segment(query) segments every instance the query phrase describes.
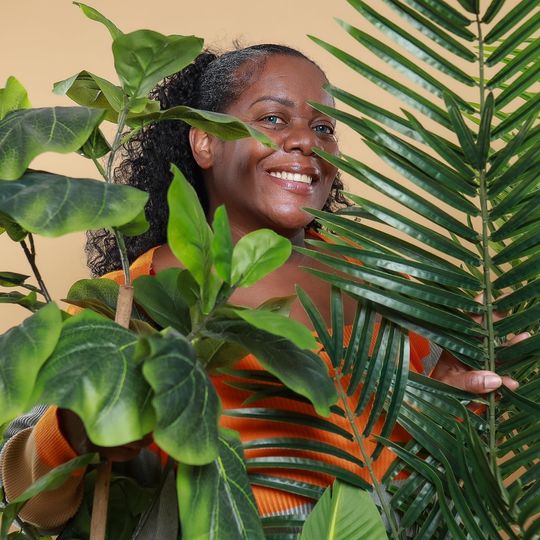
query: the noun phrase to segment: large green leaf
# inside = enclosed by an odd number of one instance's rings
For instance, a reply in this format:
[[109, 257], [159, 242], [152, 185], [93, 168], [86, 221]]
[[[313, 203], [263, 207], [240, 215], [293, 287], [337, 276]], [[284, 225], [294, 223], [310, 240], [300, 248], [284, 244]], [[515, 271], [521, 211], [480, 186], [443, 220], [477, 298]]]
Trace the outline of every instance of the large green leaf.
[[156, 414], [156, 426], [154, 430], [154, 439], [160, 446], [178, 461], [192, 465], [203, 465], [209, 463], [216, 458], [218, 451], [218, 437], [219, 399], [208, 376], [196, 358], [194, 349], [185, 337], [174, 330], [168, 329], [159, 336], [151, 337], [148, 341], [148, 355], [144, 355], [143, 373], [154, 390], [155, 395], [152, 401]]
[[275, 147], [275, 143], [266, 135], [234, 117], [227, 114], [209, 111], [205, 111], [182, 105], [173, 107], [162, 111], [136, 115], [128, 119], [128, 123], [132, 128], [137, 129], [155, 122], [170, 120], [180, 120], [192, 126], [214, 135], [224, 140], [234, 140], [250, 136], [254, 138], [263, 144], [270, 147]]
[[42, 172], [28, 172], [18, 180], [0, 184], [0, 211], [6, 214], [27, 231], [50, 237], [54, 237], [73, 232], [106, 227], [121, 227], [135, 220], [140, 216], [148, 197], [146, 193], [129, 186], [112, 184], [90, 179], [78, 179]]
[[292, 341], [298, 348], [314, 350], [317, 346], [317, 342], [308, 328], [299, 322], [286, 316], [267, 310], [235, 309], [234, 313], [241, 318], [257, 328], [264, 330], [276, 335], [284, 337]]
[[133, 284], [135, 301], [140, 305], [149, 316], [163, 328], [170, 326], [183, 334], [188, 334], [191, 329], [189, 307], [180, 289], [180, 276], [183, 270], [176, 268], [170, 268], [160, 272], [155, 276], [142, 276], [136, 279]]
[[233, 253], [233, 243], [231, 231], [227, 214], [225, 207], [221, 204], [214, 213], [212, 228], [214, 234], [211, 248], [216, 272], [223, 281], [227, 283], [231, 282], [232, 255]]
[[80, 107], [55, 107], [53, 108], [23, 109], [11, 112], [4, 119], [0, 120], [0, 180], [16, 180], [21, 176], [34, 158], [45, 152], [68, 153], [80, 149], [103, 118], [103, 111]]
[[59, 338], [62, 325], [61, 312], [55, 304], [49, 304], [24, 321], [21, 325], [14, 327], [0, 337], [0, 425], [28, 410], [30, 405], [38, 372], [54, 350]]
[[15, 77], [11, 76], [7, 79], [5, 88], [0, 88], [0, 121], [10, 112], [21, 109], [29, 109], [31, 106], [26, 90], [18, 80]]
[[319, 415], [326, 416], [330, 413], [330, 406], [336, 403], [337, 395], [325, 365], [318, 355], [310, 351], [300, 349], [288, 340], [255, 327], [242, 320], [217, 320], [208, 322], [203, 333], [217, 339], [224, 339], [240, 344], [255, 355], [264, 368], [277, 377], [288, 387], [311, 401]]
[[148, 30], [139, 30], [120, 35], [115, 38], [112, 46], [116, 70], [122, 83], [123, 88], [131, 98], [144, 98], [156, 84], [164, 78], [179, 71], [194, 60], [202, 50], [203, 40], [194, 36], [186, 36], [174, 35], [166, 36], [157, 32]]
[[211, 246], [213, 236], [205, 215], [195, 191], [178, 168], [172, 165], [173, 179], [168, 191], [168, 200], [170, 213], [168, 227], [168, 244], [174, 254], [191, 273], [199, 285], [203, 286], [207, 283], [212, 263]]
[[140, 365], [135, 362], [136, 335], [115, 323], [86, 310], [64, 322], [58, 343], [52, 355], [41, 369], [36, 384], [35, 402], [53, 404], [73, 410], [82, 418], [89, 437], [95, 444], [106, 446], [117, 446], [140, 439], [154, 428], [154, 412], [150, 404], [151, 390], [143, 376]]
[[201, 466], [190, 466], [180, 465], [177, 474], [177, 488], [182, 528], [182, 537], [187, 539], [224, 540], [263, 540], [264, 536], [261, 524], [246, 472], [241, 444], [236, 433], [228, 430], [221, 430], [219, 437], [219, 449], [217, 457], [212, 463]]
[[269, 229], [259, 229], [243, 236], [234, 247], [232, 255], [231, 284], [238, 287], [249, 287], [285, 263], [291, 254], [292, 248], [290, 241]]
[[381, 517], [370, 493], [336, 480], [333, 485], [326, 489], [307, 519], [303, 528], [300, 540], [312, 540], [316, 538], [322, 540], [356, 540], [363, 538], [374, 540], [384, 540], [388, 538]]

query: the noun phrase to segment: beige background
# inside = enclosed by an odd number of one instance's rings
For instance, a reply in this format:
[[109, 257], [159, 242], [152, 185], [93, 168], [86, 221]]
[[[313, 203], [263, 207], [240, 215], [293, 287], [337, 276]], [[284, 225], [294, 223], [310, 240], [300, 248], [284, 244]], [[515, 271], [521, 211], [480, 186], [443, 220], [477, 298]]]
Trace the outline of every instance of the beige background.
[[[344, 0], [273, 0], [269, 2], [253, 0], [208, 0], [199, 2], [176, 0], [87, 0], [91, 4], [112, 20], [125, 32], [141, 28], [149, 28], [167, 34], [194, 34], [205, 38], [206, 43], [228, 49], [235, 39], [246, 45], [263, 42], [283, 43], [301, 49], [321, 65], [333, 83], [367, 99], [378, 99], [378, 104], [398, 111], [399, 106], [382, 91], [341, 64], [307, 38], [305, 34], [313, 34], [357, 55], [380, 69], [383, 63], [357, 44], [332, 19], [337, 16], [376, 35], [372, 27]], [[2, 31], [0, 35], [0, 88], [9, 75], [14, 75], [26, 86], [33, 106], [70, 105], [69, 99], [51, 94], [52, 83], [86, 69], [115, 82], [109, 34], [102, 25], [84, 17], [81, 11], [68, 0], [2, 0]], [[74, 281], [87, 276], [83, 251], [83, 234], [73, 234], [57, 239], [37, 239], [38, 263], [51, 294], [56, 299], [62, 298]], [[33, 161], [33, 167], [74, 176], [98, 178], [91, 163], [75, 155], [48, 154]], [[0, 269], [30, 274], [28, 265], [19, 247], [3, 234], [0, 238]], [[372, 166], [381, 167], [357, 138], [342, 128], [338, 133], [343, 151], [363, 160]], [[19, 322], [29, 314], [18, 306], [1, 305], [0, 310], [0, 332]], [[380, 1], [380, 10], [395, 21], [400, 20]], [[351, 190], [357, 190], [354, 180], [348, 183]]]

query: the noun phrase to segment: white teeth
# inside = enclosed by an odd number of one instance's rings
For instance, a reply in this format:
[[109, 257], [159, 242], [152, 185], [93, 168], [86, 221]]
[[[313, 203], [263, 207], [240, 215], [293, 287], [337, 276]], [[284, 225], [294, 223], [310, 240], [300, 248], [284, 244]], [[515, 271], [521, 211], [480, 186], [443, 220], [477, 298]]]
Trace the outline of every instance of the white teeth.
[[284, 171], [271, 171], [270, 174], [271, 175], [278, 178], [290, 181], [299, 182], [308, 184], [312, 184], [312, 177], [308, 175], [304, 174], [296, 173], [292, 173]]

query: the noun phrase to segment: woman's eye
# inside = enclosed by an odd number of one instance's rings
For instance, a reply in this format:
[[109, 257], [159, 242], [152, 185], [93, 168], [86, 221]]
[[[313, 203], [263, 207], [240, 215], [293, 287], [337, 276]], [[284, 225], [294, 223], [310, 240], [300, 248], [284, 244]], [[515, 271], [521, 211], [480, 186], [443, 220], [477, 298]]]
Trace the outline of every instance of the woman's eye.
[[334, 135], [334, 129], [332, 126], [324, 124], [320, 124], [315, 126], [313, 130], [319, 133], [327, 135]]
[[268, 123], [273, 124], [284, 124], [284, 122], [279, 116], [275, 115], [268, 115], [264, 117], [263, 116], [262, 120]]

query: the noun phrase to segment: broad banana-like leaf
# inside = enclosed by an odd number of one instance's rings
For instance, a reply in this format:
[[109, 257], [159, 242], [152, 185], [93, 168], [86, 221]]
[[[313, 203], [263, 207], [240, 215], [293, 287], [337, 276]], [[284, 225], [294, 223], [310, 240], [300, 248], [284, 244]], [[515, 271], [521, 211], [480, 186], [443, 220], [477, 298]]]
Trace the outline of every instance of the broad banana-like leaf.
[[265, 538], [246, 472], [241, 444], [236, 433], [229, 430], [220, 430], [218, 453], [214, 461], [206, 465], [196, 466], [179, 465], [177, 476], [177, 487], [183, 538], [205, 538], [211, 540], [256, 540]]
[[367, 538], [374, 540], [387, 540], [385, 527], [370, 493], [348, 485], [342, 482], [335, 481], [333, 485], [327, 489], [316, 505], [306, 521], [299, 540], [309, 540], [316, 538], [323, 540], [355, 540], [361, 538]]

